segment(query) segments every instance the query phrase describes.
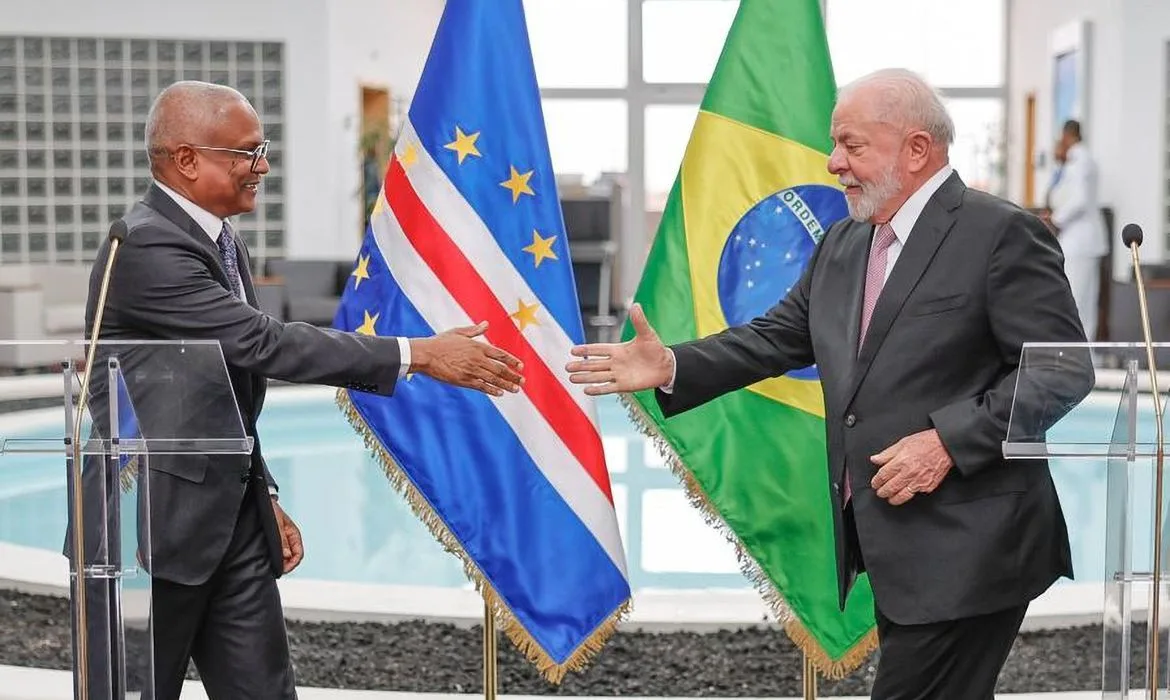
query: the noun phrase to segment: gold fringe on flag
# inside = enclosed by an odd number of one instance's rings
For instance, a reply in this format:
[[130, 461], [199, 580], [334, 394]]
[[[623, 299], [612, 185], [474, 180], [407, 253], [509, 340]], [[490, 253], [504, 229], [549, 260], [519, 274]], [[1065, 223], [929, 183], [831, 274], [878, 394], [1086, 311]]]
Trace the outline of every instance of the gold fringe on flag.
[[382, 468], [392, 487], [403, 496], [410, 508], [447, 552], [455, 555], [461, 562], [465, 574], [482, 596], [498, 627], [548, 682], [559, 685], [568, 671], [582, 671], [601, 650], [627, 616], [631, 607], [629, 599], [602, 621], [594, 630], [563, 663], [558, 664], [539, 646], [500, 597], [445, 523], [395, 460], [381, 444], [351, 400], [346, 389], [337, 389], [336, 403]]
[[793, 643], [807, 656], [820, 674], [831, 679], [840, 679], [860, 666], [878, 646], [877, 629], [872, 629], [864, 636], [840, 659], [831, 658], [800, 621], [782, 595], [743, 544], [734, 530], [727, 525], [701, 486], [676, 453], [673, 446], [661, 433], [657, 426], [640, 405], [627, 394], [619, 394], [618, 398], [641, 433], [652, 442], [672, 472], [680, 481], [692, 506], [698, 510], [705, 523], [717, 531], [733, 546], [742, 573], [753, 585]]
[[136, 483], [138, 470], [139, 455], [135, 454], [120, 471], [120, 478], [121, 486], [124, 492], [128, 493], [132, 490]]

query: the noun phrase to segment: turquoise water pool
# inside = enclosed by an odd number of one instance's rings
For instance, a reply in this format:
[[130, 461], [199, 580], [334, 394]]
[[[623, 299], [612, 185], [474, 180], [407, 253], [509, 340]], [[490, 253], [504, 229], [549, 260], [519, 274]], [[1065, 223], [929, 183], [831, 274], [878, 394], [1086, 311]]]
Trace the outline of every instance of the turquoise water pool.
[[[296, 392], [294, 396], [274, 391], [260, 424], [268, 463], [281, 485], [281, 505], [297, 520], [305, 539], [306, 559], [292, 577], [366, 583], [462, 587], [468, 585], [456, 560], [436, 543], [395, 492], [336, 407], [329, 392]], [[677, 589], [747, 587], [749, 583], [739, 574], [733, 551], [687, 503], [677, 483], [633, 426], [616, 400], [601, 400], [599, 414], [632, 584], [637, 588]], [[0, 541], [59, 552], [65, 519], [64, 466], [50, 456], [21, 456], [0, 458]], [[1051, 465], [1069, 526], [1078, 583], [1103, 579], [1106, 469], [1103, 463], [1057, 459]], [[1081, 405], [1052, 430], [1051, 440], [1107, 441], [1111, 433], [1116, 404], [1104, 394]], [[1138, 523], [1149, 523], [1149, 502], [1134, 504]], [[52, 435], [52, 424], [22, 433]]]

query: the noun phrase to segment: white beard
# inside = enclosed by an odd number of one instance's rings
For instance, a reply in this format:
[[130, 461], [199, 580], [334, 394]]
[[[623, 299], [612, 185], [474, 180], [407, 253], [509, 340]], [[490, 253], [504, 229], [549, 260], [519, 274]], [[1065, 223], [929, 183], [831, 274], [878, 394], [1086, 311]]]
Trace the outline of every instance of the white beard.
[[859, 222], [868, 222], [875, 216], [879, 207], [898, 193], [901, 188], [901, 182], [895, 170], [896, 163], [891, 163], [876, 182], [864, 183], [852, 177], [842, 179], [841, 184], [848, 186], [860, 185], [862, 192], [858, 195], [846, 196], [848, 209], [850, 217]]

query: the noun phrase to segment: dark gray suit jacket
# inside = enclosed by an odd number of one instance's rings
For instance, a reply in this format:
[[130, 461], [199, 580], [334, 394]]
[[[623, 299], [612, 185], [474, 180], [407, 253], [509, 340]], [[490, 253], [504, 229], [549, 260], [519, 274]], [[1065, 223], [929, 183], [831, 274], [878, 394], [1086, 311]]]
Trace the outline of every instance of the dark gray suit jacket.
[[[926, 623], [987, 613], [1023, 603], [1039, 595], [1060, 575], [1073, 576], [1067, 530], [1046, 461], [1004, 461], [1002, 450], [1024, 341], [1085, 342], [1057, 243], [1038, 219], [1008, 203], [967, 187], [953, 173], [928, 202], [897, 260], [877, 304], [860, 354], [858, 338], [865, 273], [874, 226], [845, 219], [829, 229], [799, 281], [784, 300], [749, 324], [673, 347], [678, 367], [672, 394], [657, 392], [658, 403], [669, 417], [731, 391], [816, 362], [822, 380], [841, 605], [859, 570], [867, 570], [881, 613], [900, 624]], [[907, 435], [935, 427], [956, 464], [935, 492], [895, 507], [878, 497], [869, 484], [876, 470], [869, 458]], [[1090, 392], [1093, 374], [1087, 353], [1031, 392], [1034, 412], [1051, 423]], [[862, 559], [847, 543], [842, 508], [847, 464]]]
[[[185, 437], [217, 433], [237, 404], [246, 433], [253, 436], [265, 398], [266, 378], [352, 388], [385, 395], [393, 393], [400, 367], [399, 341], [392, 337], [369, 337], [294, 323], [282, 323], [259, 311], [249, 269], [248, 250], [238, 240], [239, 266], [247, 302], [233, 297], [215, 243], [163, 190], [153, 186], [124, 218], [129, 233], [115, 260], [100, 337], [104, 340], [211, 339], [219, 341], [232, 385], [231, 393], [206, 381], [207, 371], [222, 376], [224, 365], [192, 360], [191, 353], [153, 349], [117, 350], [124, 372], [131, 377], [132, 399], [146, 437]], [[276, 485], [266, 466], [257, 437], [252, 455], [149, 455], [152, 571], [157, 577], [187, 585], [201, 584], [213, 573], [231, 539], [247, 485], [259, 502], [274, 575], [280, 575], [283, 560], [267, 487]], [[102, 276], [109, 253], [108, 241], [100, 250], [93, 269], [85, 320], [92, 329]], [[94, 419], [100, 430], [101, 406], [105, 406], [105, 371], [93, 376]], [[100, 369], [111, 348], [103, 347], [95, 364]]]

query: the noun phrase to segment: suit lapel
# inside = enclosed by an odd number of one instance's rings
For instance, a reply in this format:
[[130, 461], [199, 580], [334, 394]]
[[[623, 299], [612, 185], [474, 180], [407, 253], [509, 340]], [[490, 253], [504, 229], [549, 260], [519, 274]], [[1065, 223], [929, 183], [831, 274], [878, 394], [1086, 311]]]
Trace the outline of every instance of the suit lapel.
[[145, 204], [175, 224], [194, 239], [196, 243], [207, 251], [212, 261], [210, 268], [213, 274], [226, 289], [231, 290], [220, 256], [219, 250], [206, 231], [195, 222], [170, 196], [156, 186], [152, 184], [142, 199]]
[[246, 302], [254, 308], [258, 308], [258, 303], [250, 273], [250, 257], [245, 247], [241, 245], [237, 235], [236, 240], [237, 256], [241, 264], [237, 265]]
[[[956, 174], [952, 174], [927, 203], [906, 242], [880, 294], [856, 362], [849, 387], [846, 403], [852, 400], [907, 298], [915, 288], [955, 221], [953, 212], [960, 204], [965, 187]], [[857, 297], [864, 293], [865, 267], [868, 263], [868, 246], [862, 255], [856, 256], [865, 261], [861, 267], [856, 286], [862, 290]], [[851, 317], [853, 339], [859, 334], [860, 313]]]
[[[220, 284], [230, 291], [232, 289], [223, 266], [218, 248], [205, 231], [166, 193], [152, 183], [143, 198], [143, 203], [169, 220], [191, 236], [196, 242], [208, 252], [210, 259], [209, 268]], [[246, 302], [253, 307], [258, 307], [253, 284], [250, 275], [250, 259], [246, 250], [236, 238], [237, 252], [241, 263], [238, 267]], [[264, 382], [263, 378], [248, 374], [248, 381], [242, 382], [238, 385], [241, 408], [247, 415], [252, 413], [249, 407], [264, 389], [257, 382]]]

